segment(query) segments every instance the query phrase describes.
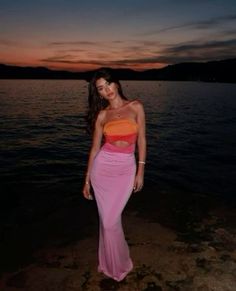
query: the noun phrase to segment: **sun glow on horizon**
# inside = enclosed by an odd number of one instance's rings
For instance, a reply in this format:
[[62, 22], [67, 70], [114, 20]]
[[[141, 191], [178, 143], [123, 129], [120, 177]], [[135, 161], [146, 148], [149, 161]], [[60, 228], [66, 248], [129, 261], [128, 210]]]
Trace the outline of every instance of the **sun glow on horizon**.
[[5, 2], [2, 6], [0, 12], [1, 20], [4, 25], [0, 26], [0, 63], [22, 66], [38, 66], [56, 70], [81, 71], [93, 70], [100, 67], [127, 68], [139, 71], [162, 68], [168, 65], [185, 62], [202, 62], [223, 59], [235, 58], [236, 52], [235, 26], [236, 22], [236, 7], [234, 0], [224, 1], [219, 0], [213, 5], [211, 0], [201, 1], [200, 3], [183, 1], [177, 3], [170, 1], [163, 3], [153, 0], [147, 2], [143, 0], [137, 1], [135, 6], [127, 1], [122, 0], [112, 3], [105, 1], [94, 3], [77, 1], [73, 0], [67, 3], [60, 1], [56, 7], [52, 0], [46, 6], [39, 3], [23, 0], [18, 3]]

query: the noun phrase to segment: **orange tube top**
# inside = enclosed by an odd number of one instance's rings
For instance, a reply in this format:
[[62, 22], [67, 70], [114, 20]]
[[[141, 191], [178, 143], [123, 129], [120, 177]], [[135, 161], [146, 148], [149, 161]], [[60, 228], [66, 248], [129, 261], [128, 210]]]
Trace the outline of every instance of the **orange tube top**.
[[105, 142], [108, 143], [113, 143], [117, 141], [124, 141], [130, 143], [128, 144], [133, 144], [135, 143], [137, 138], [138, 126], [136, 122], [134, 120], [130, 119], [120, 119], [116, 120], [108, 121], [104, 126], [103, 131], [105, 138]]

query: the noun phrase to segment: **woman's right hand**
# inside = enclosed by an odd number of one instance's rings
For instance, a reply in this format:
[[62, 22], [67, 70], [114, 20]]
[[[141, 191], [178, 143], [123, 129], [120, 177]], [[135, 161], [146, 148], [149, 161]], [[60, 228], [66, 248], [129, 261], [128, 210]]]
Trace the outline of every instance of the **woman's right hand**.
[[86, 182], [83, 188], [83, 194], [84, 198], [88, 199], [89, 200], [93, 200], [93, 196], [91, 195], [90, 188], [90, 183], [88, 182]]

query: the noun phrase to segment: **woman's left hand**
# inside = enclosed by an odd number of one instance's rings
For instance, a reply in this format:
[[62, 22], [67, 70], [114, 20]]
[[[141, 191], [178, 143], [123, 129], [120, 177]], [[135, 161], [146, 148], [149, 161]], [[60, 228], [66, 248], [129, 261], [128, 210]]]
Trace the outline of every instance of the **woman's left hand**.
[[142, 190], [144, 179], [143, 174], [137, 174], [135, 178], [133, 190], [135, 191], [133, 192], [137, 192]]

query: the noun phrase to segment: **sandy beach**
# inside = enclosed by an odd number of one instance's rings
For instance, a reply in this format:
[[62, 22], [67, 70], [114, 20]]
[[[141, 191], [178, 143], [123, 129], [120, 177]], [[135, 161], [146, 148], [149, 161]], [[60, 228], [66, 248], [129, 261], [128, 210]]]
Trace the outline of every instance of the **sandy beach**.
[[[78, 204], [82, 202], [75, 198], [71, 199], [65, 207], [58, 209], [45, 218], [36, 220], [6, 234], [1, 244], [1, 254], [4, 264], [0, 279], [0, 290], [5, 291], [27, 290], [32, 291], [72, 291], [87, 290], [156, 291], [171, 291], [175, 290], [192, 291], [236, 291], [236, 217], [233, 205], [225, 205], [214, 199], [203, 197], [182, 195], [181, 199], [166, 193], [159, 194], [159, 205], [152, 203], [152, 194], [147, 204], [147, 196], [151, 189], [146, 189], [141, 193], [137, 194], [129, 203], [124, 211], [123, 222], [125, 232], [134, 264], [134, 270], [121, 282], [116, 282], [97, 272], [97, 242], [98, 232], [95, 202], [84, 202], [86, 217], [76, 211]], [[83, 232], [81, 232], [81, 220], [83, 224]], [[76, 234], [80, 230], [80, 237]]]

